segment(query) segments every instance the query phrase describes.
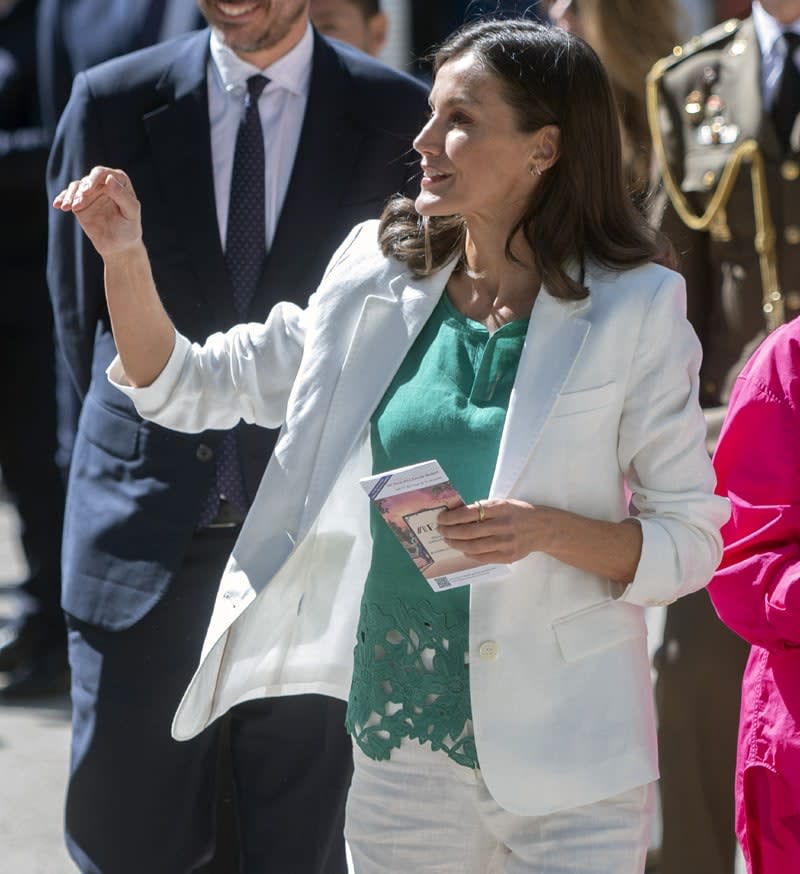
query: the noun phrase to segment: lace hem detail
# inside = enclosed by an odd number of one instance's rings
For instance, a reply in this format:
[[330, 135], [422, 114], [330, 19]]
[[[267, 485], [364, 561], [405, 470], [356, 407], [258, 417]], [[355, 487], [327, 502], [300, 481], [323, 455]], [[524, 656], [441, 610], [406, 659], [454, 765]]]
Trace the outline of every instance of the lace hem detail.
[[415, 739], [445, 753], [459, 764], [473, 768], [478, 767], [472, 724], [468, 670], [465, 660], [468, 645], [467, 632], [468, 616], [461, 611], [440, 612], [428, 600], [420, 600], [413, 607], [394, 599], [387, 614], [375, 603], [363, 602], [355, 647], [353, 681], [347, 715], [347, 728], [362, 751], [371, 758], [385, 761], [404, 738]]

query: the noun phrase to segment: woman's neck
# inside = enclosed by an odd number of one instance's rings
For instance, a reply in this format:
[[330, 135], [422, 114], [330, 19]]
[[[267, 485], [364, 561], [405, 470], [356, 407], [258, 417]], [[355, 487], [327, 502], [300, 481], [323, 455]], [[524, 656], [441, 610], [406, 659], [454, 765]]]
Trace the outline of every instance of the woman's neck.
[[530, 315], [540, 286], [540, 280], [533, 255], [520, 233], [514, 240], [512, 249], [518, 261], [510, 260], [506, 253], [507, 232], [484, 226], [477, 229], [468, 225], [465, 242], [465, 267], [452, 275], [448, 288], [451, 301], [463, 314], [493, 330], [510, 321], [526, 318]]

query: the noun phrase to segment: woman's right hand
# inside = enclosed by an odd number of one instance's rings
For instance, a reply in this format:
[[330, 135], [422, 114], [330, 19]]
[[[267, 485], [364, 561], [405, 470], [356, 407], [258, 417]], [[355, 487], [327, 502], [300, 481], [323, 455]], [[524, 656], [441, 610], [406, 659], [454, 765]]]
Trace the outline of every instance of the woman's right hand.
[[65, 212], [72, 212], [98, 252], [105, 261], [137, 249], [141, 244], [142, 235], [140, 206], [128, 177], [123, 171], [99, 166], [92, 169], [88, 175], [72, 182], [54, 198], [53, 206]]
[[106, 296], [114, 337], [127, 381], [137, 387], [150, 385], [158, 376], [169, 359], [175, 344], [175, 330], [159, 299], [155, 286], [148, 255], [142, 241], [141, 209], [129, 179], [123, 171], [96, 166], [87, 176], [72, 182], [54, 199], [53, 206], [65, 212], [72, 212], [104, 261]]

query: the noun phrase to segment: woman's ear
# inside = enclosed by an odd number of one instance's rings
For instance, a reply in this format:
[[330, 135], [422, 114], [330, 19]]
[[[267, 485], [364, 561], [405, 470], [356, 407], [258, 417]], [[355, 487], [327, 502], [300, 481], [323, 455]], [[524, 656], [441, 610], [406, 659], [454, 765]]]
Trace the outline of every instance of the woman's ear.
[[536, 167], [538, 172], [542, 173], [551, 168], [559, 158], [560, 152], [560, 127], [551, 124], [539, 128], [534, 134], [533, 148], [531, 154], [531, 164]]

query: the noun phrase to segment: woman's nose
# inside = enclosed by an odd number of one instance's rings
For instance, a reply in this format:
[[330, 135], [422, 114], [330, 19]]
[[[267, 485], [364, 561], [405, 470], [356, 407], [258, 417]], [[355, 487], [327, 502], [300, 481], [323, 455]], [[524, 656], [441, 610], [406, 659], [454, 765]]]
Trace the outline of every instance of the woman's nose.
[[433, 126], [433, 118], [427, 122], [427, 123], [416, 136], [413, 142], [413, 148], [420, 154], [437, 152], [436, 139]]

